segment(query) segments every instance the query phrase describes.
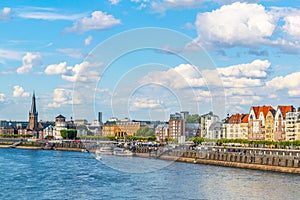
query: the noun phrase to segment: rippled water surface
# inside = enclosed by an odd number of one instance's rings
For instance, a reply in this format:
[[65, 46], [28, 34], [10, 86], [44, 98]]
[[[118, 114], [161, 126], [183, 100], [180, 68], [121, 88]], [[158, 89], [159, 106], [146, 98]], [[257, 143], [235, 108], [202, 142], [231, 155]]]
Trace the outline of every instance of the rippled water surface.
[[300, 176], [295, 175], [249, 170], [203, 165], [172, 162], [158, 160], [132, 157], [134, 158], [129, 158], [110, 156], [103, 156], [101, 161], [96, 160], [93, 154], [74, 152], [52, 151], [22, 150], [24, 149], [0, 149], [0, 199], [300, 199]]

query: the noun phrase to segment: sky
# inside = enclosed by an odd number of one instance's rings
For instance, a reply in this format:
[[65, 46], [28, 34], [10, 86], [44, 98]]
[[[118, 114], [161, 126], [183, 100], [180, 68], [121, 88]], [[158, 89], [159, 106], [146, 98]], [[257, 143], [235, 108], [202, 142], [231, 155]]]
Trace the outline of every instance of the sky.
[[102, 112], [104, 121], [112, 117], [142, 120], [168, 120], [170, 113], [188, 111], [193, 114], [204, 114], [210, 111], [217, 113], [222, 118], [227, 114], [248, 113], [251, 106], [262, 105], [270, 105], [275, 108], [279, 105], [290, 105], [299, 106], [300, 88], [300, 9], [298, 1], [270, 0], [261, 1], [257, 0], [234, 1], [228, 0], [79, 0], [75, 2], [70, 0], [59, 1], [1, 0], [0, 6], [0, 120], [27, 120], [33, 92], [35, 92], [40, 120], [54, 120], [57, 115], [62, 114], [68, 119], [86, 119], [90, 121], [96, 119], [98, 112]]

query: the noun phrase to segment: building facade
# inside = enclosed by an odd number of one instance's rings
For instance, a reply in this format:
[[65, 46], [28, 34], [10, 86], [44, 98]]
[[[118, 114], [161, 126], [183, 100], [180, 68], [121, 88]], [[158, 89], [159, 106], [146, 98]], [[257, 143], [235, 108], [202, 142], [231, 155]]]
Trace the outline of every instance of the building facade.
[[299, 112], [293, 111], [292, 112], [288, 112], [286, 115], [285, 129], [286, 135], [286, 140], [288, 141], [292, 141], [297, 140], [296, 129], [297, 129], [296, 124], [297, 126], [297, 121], [299, 116]]
[[26, 127], [27, 131], [26, 133], [31, 134], [36, 138], [43, 138], [43, 127], [38, 121], [38, 113], [36, 107], [36, 102], [35, 93], [33, 93], [32, 100], [31, 108], [29, 112], [29, 122], [27, 128]]
[[169, 131], [168, 135], [170, 139], [171, 138], [177, 140], [179, 144], [180, 144], [184, 143], [186, 138], [185, 131], [185, 121], [182, 117], [180, 113], [170, 114], [169, 125]]
[[276, 110], [275, 119], [274, 133], [275, 141], [282, 141], [287, 139], [286, 136], [286, 115], [288, 112], [292, 112], [295, 111], [294, 107], [292, 106], [278, 106]]
[[222, 138], [222, 125], [219, 120], [219, 117], [211, 112], [207, 113], [207, 114], [200, 116], [200, 133], [201, 137], [205, 138], [214, 139], [218, 139]]
[[265, 140], [270, 141], [275, 141], [274, 132], [274, 124], [276, 111], [274, 110], [269, 110], [266, 116], [265, 127]]
[[248, 139], [251, 140], [265, 140], [265, 122], [266, 116], [269, 111], [270, 110], [274, 110], [272, 106], [254, 106], [250, 108], [250, 110], [248, 120]]

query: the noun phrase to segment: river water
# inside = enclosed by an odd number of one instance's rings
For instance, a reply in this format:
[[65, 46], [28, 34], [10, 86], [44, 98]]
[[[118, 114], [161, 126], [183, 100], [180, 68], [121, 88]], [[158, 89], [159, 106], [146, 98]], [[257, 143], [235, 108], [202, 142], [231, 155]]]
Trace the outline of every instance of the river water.
[[295, 175], [252, 170], [229, 168], [196, 164], [173, 162], [136, 157], [128, 158], [112, 156], [103, 156], [101, 161], [95, 159], [94, 154], [74, 152], [14, 149], [0, 149], [0, 199], [114, 199], [300, 199], [300, 175]]

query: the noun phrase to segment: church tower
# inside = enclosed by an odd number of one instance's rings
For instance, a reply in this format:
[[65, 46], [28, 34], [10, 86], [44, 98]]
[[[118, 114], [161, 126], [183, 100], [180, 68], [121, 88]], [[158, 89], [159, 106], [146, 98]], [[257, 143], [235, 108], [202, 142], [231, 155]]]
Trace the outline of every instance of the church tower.
[[29, 113], [29, 123], [27, 127], [27, 130], [32, 131], [37, 131], [37, 132], [39, 131], [38, 114], [37, 109], [36, 111], [36, 106], [35, 93], [33, 93], [31, 109]]

